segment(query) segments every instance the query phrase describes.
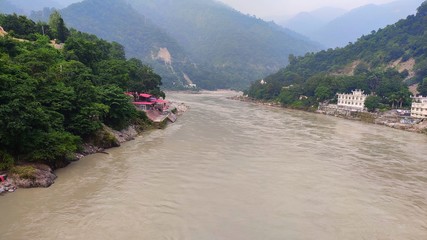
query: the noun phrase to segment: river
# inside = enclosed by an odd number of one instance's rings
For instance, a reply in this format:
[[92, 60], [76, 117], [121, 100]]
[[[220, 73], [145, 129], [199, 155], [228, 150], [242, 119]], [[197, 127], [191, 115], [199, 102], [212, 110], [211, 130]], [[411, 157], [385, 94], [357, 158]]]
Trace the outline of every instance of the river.
[[396, 130], [380, 126], [298, 111], [258, 106], [224, 98], [235, 93], [213, 92], [200, 94], [170, 93], [171, 98], [188, 104], [192, 108], [164, 130], [154, 130], [120, 147], [108, 150], [108, 154], [97, 154], [86, 157], [57, 172], [58, 180], [48, 189], [19, 189], [16, 193], [0, 196], [0, 240], [26, 239], [92, 239], [150, 239], [239, 240], [282, 239], [370, 239], [427, 239], [427, 136]]

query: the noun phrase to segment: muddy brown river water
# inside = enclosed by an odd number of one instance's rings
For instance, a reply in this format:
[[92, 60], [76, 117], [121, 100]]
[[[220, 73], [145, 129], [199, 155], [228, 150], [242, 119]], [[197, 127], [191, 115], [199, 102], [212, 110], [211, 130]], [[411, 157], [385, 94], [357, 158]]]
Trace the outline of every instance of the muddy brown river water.
[[427, 239], [427, 136], [401, 131], [379, 126], [297, 111], [264, 107], [226, 99], [231, 93], [218, 92], [199, 94], [170, 93], [170, 98], [186, 103], [192, 108], [167, 129], [152, 131], [118, 148], [108, 150], [108, 154], [91, 155], [56, 172], [58, 179], [49, 189], [19, 189], [16, 193], [0, 196], [0, 240], [31, 239], [103, 239], [171, 239], [217, 240], [304, 239], [328, 240], [335, 239], [373, 239], [420, 240]]

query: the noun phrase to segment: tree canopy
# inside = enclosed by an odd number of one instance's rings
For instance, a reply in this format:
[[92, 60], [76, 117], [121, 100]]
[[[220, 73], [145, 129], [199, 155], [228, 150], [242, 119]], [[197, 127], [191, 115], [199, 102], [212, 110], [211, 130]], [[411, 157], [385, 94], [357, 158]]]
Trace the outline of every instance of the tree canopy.
[[[22, 16], [12, 15], [0, 15], [0, 23], [10, 34], [0, 38], [0, 170], [9, 166], [14, 160], [33, 161], [55, 165], [55, 161], [70, 158], [83, 140], [91, 136], [104, 125], [121, 130], [142, 117], [135, 109], [125, 91], [146, 91], [157, 96], [165, 96], [160, 89], [161, 79], [152, 69], [138, 60], [125, 58], [123, 46], [117, 43], [110, 43], [92, 35], [73, 30], [68, 30], [59, 13], [54, 12], [49, 23], [36, 23]], [[64, 49], [57, 49], [49, 42], [53, 38], [57, 38], [64, 43]], [[39, 26], [43, 26], [44, 33]]]

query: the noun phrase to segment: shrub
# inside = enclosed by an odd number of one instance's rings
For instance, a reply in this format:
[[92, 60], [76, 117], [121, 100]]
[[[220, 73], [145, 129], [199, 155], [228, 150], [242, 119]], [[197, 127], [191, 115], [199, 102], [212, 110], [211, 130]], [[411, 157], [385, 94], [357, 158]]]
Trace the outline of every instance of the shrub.
[[11, 156], [7, 153], [3, 151], [0, 151], [0, 171], [3, 170], [7, 170], [13, 166], [14, 162], [14, 160], [12, 156]]
[[10, 173], [13, 174], [17, 175], [19, 178], [28, 179], [35, 179], [35, 177], [36, 169], [32, 166], [16, 166], [12, 168], [11, 167]]

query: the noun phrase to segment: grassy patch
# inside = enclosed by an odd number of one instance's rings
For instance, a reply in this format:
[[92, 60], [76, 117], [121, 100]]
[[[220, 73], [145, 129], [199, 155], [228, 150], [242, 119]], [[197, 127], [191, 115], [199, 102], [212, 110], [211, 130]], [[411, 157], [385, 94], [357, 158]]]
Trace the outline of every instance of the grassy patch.
[[32, 166], [16, 166], [11, 168], [10, 173], [13, 174], [17, 175], [19, 178], [28, 179], [35, 179], [36, 170], [37, 169]]
[[357, 112], [356, 115], [356, 117], [360, 118], [361, 121], [369, 123], [375, 123], [375, 116], [373, 114], [364, 112]]

